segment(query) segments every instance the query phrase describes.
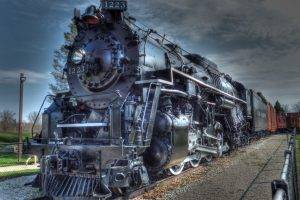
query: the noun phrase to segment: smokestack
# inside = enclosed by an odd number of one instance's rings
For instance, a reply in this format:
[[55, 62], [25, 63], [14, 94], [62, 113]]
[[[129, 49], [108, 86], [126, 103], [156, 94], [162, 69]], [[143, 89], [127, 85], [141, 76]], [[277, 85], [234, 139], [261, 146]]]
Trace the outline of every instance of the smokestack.
[[101, 4], [100, 6], [101, 10], [105, 12], [105, 11], [110, 13], [112, 17], [112, 21], [115, 22], [117, 22], [123, 20], [123, 14], [127, 9], [127, 1], [125, 0], [101, 0]]

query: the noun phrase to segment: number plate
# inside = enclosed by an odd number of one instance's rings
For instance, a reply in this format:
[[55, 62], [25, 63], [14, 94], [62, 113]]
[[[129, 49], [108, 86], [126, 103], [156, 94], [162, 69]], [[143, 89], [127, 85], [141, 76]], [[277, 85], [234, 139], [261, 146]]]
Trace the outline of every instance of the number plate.
[[108, 0], [101, 3], [103, 4], [101, 5], [103, 9], [110, 10], [117, 10], [126, 11], [127, 9], [127, 1], [118, 1], [112, 0]]
[[71, 66], [68, 70], [68, 75], [75, 75], [82, 74], [86, 73], [86, 67], [83, 65], [79, 65], [81, 66]]

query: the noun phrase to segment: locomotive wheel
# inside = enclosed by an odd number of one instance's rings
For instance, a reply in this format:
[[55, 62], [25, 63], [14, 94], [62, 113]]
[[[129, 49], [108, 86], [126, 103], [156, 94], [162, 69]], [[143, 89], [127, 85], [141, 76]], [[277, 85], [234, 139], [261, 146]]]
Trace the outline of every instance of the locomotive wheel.
[[191, 166], [191, 167], [195, 168], [199, 166], [202, 160], [203, 156], [202, 157], [201, 153], [196, 153], [196, 154], [194, 158], [195, 159], [190, 160], [189, 162]]
[[171, 173], [171, 174], [176, 176], [177, 175], [181, 174], [184, 168], [184, 164], [180, 164], [182, 165], [177, 165], [170, 168], [169, 170]]
[[124, 196], [122, 195], [126, 194], [126, 190], [127, 189], [123, 188], [117, 187], [119, 188], [111, 188], [112, 192], [117, 196]]
[[201, 159], [195, 159], [190, 161], [189, 161], [191, 166], [194, 168], [196, 168], [200, 165]]
[[205, 158], [205, 159], [207, 162], [211, 162], [213, 157], [211, 156], [213, 155], [207, 155]]

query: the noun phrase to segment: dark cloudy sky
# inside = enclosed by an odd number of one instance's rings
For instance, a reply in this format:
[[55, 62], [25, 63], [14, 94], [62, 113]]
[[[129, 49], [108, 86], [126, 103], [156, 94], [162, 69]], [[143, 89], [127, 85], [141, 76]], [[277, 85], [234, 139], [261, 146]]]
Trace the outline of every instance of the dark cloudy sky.
[[[247, 87], [256, 89], [261, 91], [273, 102], [277, 99], [286, 104], [292, 104], [300, 100], [300, 15], [299, 11], [300, 5], [300, 0], [193, 0], [129, 0], [130, 13], [142, 23], [168, 35], [171, 39], [189, 51], [199, 53], [217, 63], [222, 71], [230, 74], [236, 79], [244, 83]], [[18, 94], [17, 76], [19, 72], [25, 72], [28, 77], [25, 89], [25, 117], [31, 110], [37, 110], [43, 98], [48, 92], [48, 84], [51, 79], [50, 74], [53, 51], [63, 43], [63, 32], [66, 31], [75, 7], [83, 9], [91, 3], [98, 5], [98, 0], [0, 0], [0, 110], [7, 108], [17, 111]]]

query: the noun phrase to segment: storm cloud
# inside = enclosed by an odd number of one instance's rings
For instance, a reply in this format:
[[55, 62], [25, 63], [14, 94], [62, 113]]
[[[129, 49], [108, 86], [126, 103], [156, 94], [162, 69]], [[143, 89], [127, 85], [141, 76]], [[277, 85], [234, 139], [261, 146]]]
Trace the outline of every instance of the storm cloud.
[[[272, 103], [277, 99], [286, 104], [292, 104], [300, 100], [300, 12], [300, 0], [294, 0], [197, 0], [128, 0], [129, 14], [137, 19], [137, 23], [145, 25], [167, 35], [170, 39], [190, 52], [198, 53], [217, 63], [222, 72], [230, 74], [233, 78], [242, 82], [249, 88], [253, 88], [263, 92]], [[63, 33], [67, 30], [73, 16], [73, 11], [75, 7], [84, 11], [85, 7], [91, 4], [99, 5], [99, 0], [1, 0], [0, 5], [0, 104], [0, 110], [7, 108], [17, 111], [18, 91], [18, 75], [21, 71], [28, 74], [28, 81], [25, 85], [25, 114], [33, 110], [37, 110], [45, 95], [49, 92], [47, 84], [51, 81], [49, 74], [52, 69], [53, 52], [63, 44]]]
[[254, 88], [261, 91], [273, 102], [278, 99], [284, 103], [292, 104], [300, 100], [300, 65], [299, 61], [300, 53], [300, 14], [297, 8], [300, 8], [300, 2], [295, 0], [257, 0], [251, 1], [229, 0], [218, 1], [204, 0], [172, 0], [166, 1], [154, 0], [149, 1], [129, 0], [131, 15], [148, 26], [168, 35], [177, 43], [189, 51], [195, 52], [205, 56], [219, 65], [220, 70], [225, 73], [229, 73], [234, 78], [242, 82], [249, 88]]

